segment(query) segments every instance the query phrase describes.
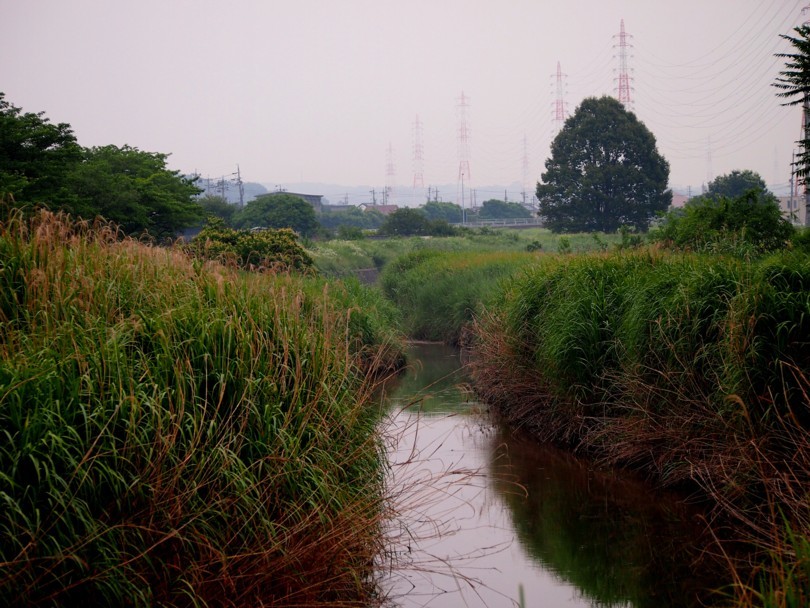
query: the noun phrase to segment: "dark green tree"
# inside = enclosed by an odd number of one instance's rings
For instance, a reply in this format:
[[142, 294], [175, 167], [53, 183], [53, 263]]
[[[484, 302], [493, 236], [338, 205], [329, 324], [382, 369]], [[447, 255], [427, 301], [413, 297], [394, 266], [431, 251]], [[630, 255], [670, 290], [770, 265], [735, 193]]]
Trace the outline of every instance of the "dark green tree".
[[245, 205], [234, 217], [234, 223], [239, 227], [248, 229], [253, 228], [289, 228], [304, 236], [310, 236], [316, 232], [319, 226], [314, 209], [311, 204], [299, 197], [285, 193], [270, 193], [256, 198]]
[[460, 223], [462, 220], [462, 210], [460, 206], [454, 203], [435, 201], [430, 201], [420, 208], [429, 220], [443, 220], [449, 223]]
[[431, 223], [422, 211], [418, 209], [408, 208], [401, 208], [389, 215], [379, 230], [380, 234], [391, 236], [429, 235], [431, 231]]
[[[810, 104], [810, 26], [804, 24], [794, 29], [796, 36], [780, 35], [793, 46], [793, 53], [780, 53], [775, 56], [786, 59], [785, 69], [779, 73], [773, 86], [780, 90], [777, 96], [789, 100], [781, 105], [790, 106]], [[807, 129], [805, 129], [803, 138], [797, 142], [800, 147], [799, 157], [795, 164], [795, 174], [804, 180], [810, 172], [810, 142]]]
[[710, 197], [717, 197], [721, 196], [729, 198], [736, 198], [741, 196], [751, 189], [757, 192], [768, 193], [767, 187], [762, 177], [756, 172], [749, 170], [734, 170], [730, 173], [716, 177], [713, 181], [708, 184], [706, 195]]
[[88, 219], [99, 216], [117, 223], [126, 234], [146, 233], [156, 238], [172, 238], [183, 228], [193, 225], [203, 217], [202, 209], [195, 199], [201, 190], [195, 186], [193, 180], [167, 168], [166, 163], [168, 155], [143, 151], [129, 146], [120, 147], [110, 145], [85, 149], [83, 161], [74, 167], [67, 179], [68, 185], [75, 195], [74, 213]]
[[233, 215], [238, 209], [237, 205], [231, 203], [221, 196], [208, 194], [200, 197], [197, 201], [206, 216], [213, 216], [222, 219], [226, 226], [231, 226]]
[[505, 219], [528, 218], [532, 216], [531, 212], [520, 204], [496, 199], [491, 199], [483, 202], [482, 206], [478, 212], [478, 218], [483, 220], [486, 219]]
[[331, 210], [328, 206], [324, 206], [321, 213], [317, 217], [320, 224], [327, 229], [334, 230], [342, 226], [356, 227], [362, 229], [375, 229], [380, 227], [385, 220], [385, 216], [377, 210], [373, 208], [364, 211], [360, 208], [354, 207], [344, 210]]
[[615, 232], [621, 226], [630, 226], [646, 231], [652, 218], [669, 206], [673, 194], [668, 190], [669, 164], [657, 150], [654, 136], [638, 118], [614, 98], [603, 97], [585, 99], [552, 142], [551, 154], [537, 187], [539, 214], [546, 226], [555, 232], [571, 232], [592, 231]]
[[0, 197], [11, 196], [18, 203], [38, 203], [53, 208], [65, 208], [70, 210], [75, 198], [66, 185], [65, 178], [82, 159], [82, 150], [78, 144], [70, 126], [65, 123], [52, 124], [43, 112], [35, 113], [24, 112], [4, 99], [5, 95], [0, 91]]

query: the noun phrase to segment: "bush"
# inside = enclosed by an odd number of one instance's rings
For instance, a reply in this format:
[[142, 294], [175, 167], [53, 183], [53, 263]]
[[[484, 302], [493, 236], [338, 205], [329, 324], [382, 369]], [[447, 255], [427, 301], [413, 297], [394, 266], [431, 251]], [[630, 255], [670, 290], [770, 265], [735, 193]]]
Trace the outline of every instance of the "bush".
[[192, 241], [186, 249], [193, 255], [203, 259], [223, 261], [245, 269], [267, 269], [305, 271], [311, 271], [314, 262], [298, 241], [295, 233], [289, 229], [236, 230], [225, 226], [224, 222], [219, 218], [209, 218], [204, 228]]
[[776, 199], [768, 193], [752, 190], [736, 198], [716, 197], [699, 197], [691, 201], [682, 209], [675, 209], [664, 215], [662, 225], [650, 235], [652, 239], [671, 244], [678, 248], [696, 251], [719, 252], [742, 254], [760, 254], [783, 248], [794, 234], [794, 228], [782, 215]]

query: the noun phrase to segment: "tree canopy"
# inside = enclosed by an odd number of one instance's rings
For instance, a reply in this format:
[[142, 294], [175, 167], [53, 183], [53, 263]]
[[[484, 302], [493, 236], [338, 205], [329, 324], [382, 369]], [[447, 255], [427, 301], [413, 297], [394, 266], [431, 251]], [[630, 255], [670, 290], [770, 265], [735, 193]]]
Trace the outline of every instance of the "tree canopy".
[[[781, 35], [783, 39], [787, 40], [793, 47], [793, 53], [780, 53], [775, 56], [786, 59], [785, 69], [780, 72], [773, 85], [779, 90], [778, 96], [788, 100], [783, 105], [789, 106], [802, 105], [810, 99], [810, 26], [803, 25], [794, 28], [795, 36]], [[795, 172], [801, 179], [805, 179], [810, 172], [810, 140], [807, 139], [805, 130], [804, 137], [797, 142], [800, 147], [799, 157], [795, 164]]]
[[395, 236], [426, 235], [430, 233], [431, 223], [423, 212], [419, 209], [407, 208], [400, 208], [389, 215], [379, 230], [381, 234]]
[[552, 143], [551, 156], [545, 163], [546, 168], [537, 187], [539, 214], [546, 226], [555, 232], [574, 232], [593, 231], [614, 232], [622, 226], [631, 226], [645, 231], [654, 215], [668, 208], [673, 194], [668, 190], [669, 164], [658, 152], [653, 134], [615, 98], [586, 98], [566, 123]]
[[311, 204], [297, 196], [285, 193], [272, 193], [259, 196], [245, 205], [234, 217], [234, 223], [240, 228], [289, 228], [304, 236], [310, 236], [316, 232], [319, 226], [314, 209]]
[[422, 211], [429, 220], [443, 220], [449, 223], [460, 223], [462, 220], [462, 208], [457, 204], [448, 202], [430, 201], [421, 207]]
[[731, 173], [722, 175], [717, 177], [708, 184], [706, 195], [712, 197], [717, 197], [722, 196], [730, 198], [740, 197], [748, 191], [751, 190], [764, 193], [769, 193], [764, 180], [758, 173], [750, 170], [733, 170]]
[[494, 199], [491, 199], [483, 202], [482, 206], [478, 212], [478, 219], [503, 219], [530, 218], [532, 215], [530, 211], [518, 203]]
[[65, 183], [65, 177], [82, 158], [82, 149], [78, 144], [70, 126], [65, 123], [52, 124], [43, 112], [35, 113], [25, 112], [5, 100], [5, 95], [0, 91], [0, 195], [10, 195], [19, 203], [38, 203], [58, 208], [70, 207], [74, 198]]
[[172, 237], [180, 230], [193, 224], [202, 217], [202, 211], [194, 199], [199, 192], [194, 183], [166, 166], [167, 154], [144, 152], [128, 146], [119, 147], [111, 145], [86, 149], [78, 144], [70, 126], [66, 123], [52, 124], [42, 113], [26, 113], [5, 100], [5, 96], [0, 92], [0, 195], [10, 195], [18, 205], [39, 204], [55, 210], [63, 210], [88, 220], [100, 216], [119, 224], [128, 235], [146, 232], [157, 238]]
[[796, 229], [783, 216], [777, 200], [768, 190], [747, 189], [742, 195], [733, 198], [721, 195], [714, 197], [707, 196], [694, 198], [682, 209], [674, 209], [667, 213], [658, 229], [654, 231], [653, 238], [673, 245], [678, 248], [705, 251], [748, 254], [767, 252], [783, 248], [793, 235]]
[[192, 225], [203, 216], [202, 209], [194, 198], [200, 191], [191, 179], [182, 176], [176, 171], [169, 170], [166, 165], [167, 155], [142, 151], [129, 146], [120, 147], [109, 145], [84, 150], [84, 160], [76, 166], [68, 177], [68, 184], [76, 198], [73, 211], [78, 215], [85, 218], [100, 216], [119, 224], [124, 232], [131, 234], [146, 232], [157, 238], [172, 238], [181, 229]]

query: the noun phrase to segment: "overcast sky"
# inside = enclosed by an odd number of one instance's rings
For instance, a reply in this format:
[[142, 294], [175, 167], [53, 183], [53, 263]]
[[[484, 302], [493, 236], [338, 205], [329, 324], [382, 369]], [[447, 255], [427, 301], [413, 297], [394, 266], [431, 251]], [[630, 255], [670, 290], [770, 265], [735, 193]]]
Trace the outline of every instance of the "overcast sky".
[[670, 184], [695, 190], [712, 177], [737, 169], [754, 169], [775, 187], [789, 182], [791, 154], [800, 135], [800, 110], [782, 107], [771, 84], [784, 63], [773, 54], [789, 48], [779, 37], [810, 17], [801, 13], [807, 1], [779, 0], [222, 0], [0, 0], [0, 89], [12, 104], [71, 125], [81, 145], [127, 144], [146, 151], [170, 153], [170, 168], [213, 177], [229, 174], [239, 165], [244, 180], [272, 183], [294, 190], [299, 182], [328, 182], [346, 185], [395, 186], [404, 197], [414, 183], [414, 125], [417, 115], [422, 125], [423, 184], [456, 183], [459, 171], [459, 99], [465, 94], [470, 169], [466, 184], [480, 187], [526, 181], [530, 191], [542, 173], [554, 125], [555, 78], [558, 60], [566, 77], [564, 99], [571, 113], [585, 96], [615, 95], [620, 21], [625, 21], [634, 110], [656, 137], [659, 149], [671, 164]]

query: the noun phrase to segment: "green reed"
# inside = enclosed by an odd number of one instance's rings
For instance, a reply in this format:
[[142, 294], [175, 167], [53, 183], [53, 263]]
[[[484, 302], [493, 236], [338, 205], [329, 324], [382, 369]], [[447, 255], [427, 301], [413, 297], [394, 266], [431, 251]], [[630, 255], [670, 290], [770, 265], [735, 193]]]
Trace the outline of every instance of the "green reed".
[[331, 285], [290, 275], [248, 274], [188, 259], [182, 252], [120, 239], [112, 227], [72, 223], [69, 218], [42, 212], [29, 220], [13, 214], [0, 227], [0, 497], [0, 600], [9, 605], [100, 603], [114, 605], [367, 605], [374, 597], [369, 564], [380, 548], [376, 530], [382, 510], [382, 473], [370, 399], [374, 374], [397, 360], [397, 348], [385, 322], [385, 304], [379, 303], [379, 317], [361, 300], [358, 286]]
[[[600, 461], [636, 468], [661, 485], [699, 487], [715, 506], [716, 521], [733, 527], [735, 538], [744, 538], [763, 550], [763, 560], [774, 564], [773, 554], [793, 565], [784, 572], [797, 572], [795, 558], [810, 533], [810, 509], [805, 488], [810, 484], [810, 410], [808, 369], [810, 352], [810, 257], [788, 251], [754, 262], [729, 257], [663, 253], [654, 249], [639, 252], [539, 258], [538, 264], [514, 276], [495, 305], [477, 320], [473, 376], [476, 390], [514, 424], [526, 427], [541, 439], [563, 443], [596, 456]], [[800, 542], [788, 542], [782, 512]]]
[[490, 301], [498, 291], [500, 281], [531, 262], [535, 256], [524, 252], [446, 252], [424, 249], [403, 256], [390, 263], [385, 269], [381, 278], [381, 286], [387, 297], [391, 299], [401, 312], [403, 319], [403, 331], [412, 338], [457, 343], [465, 327], [469, 324], [480, 307]]

